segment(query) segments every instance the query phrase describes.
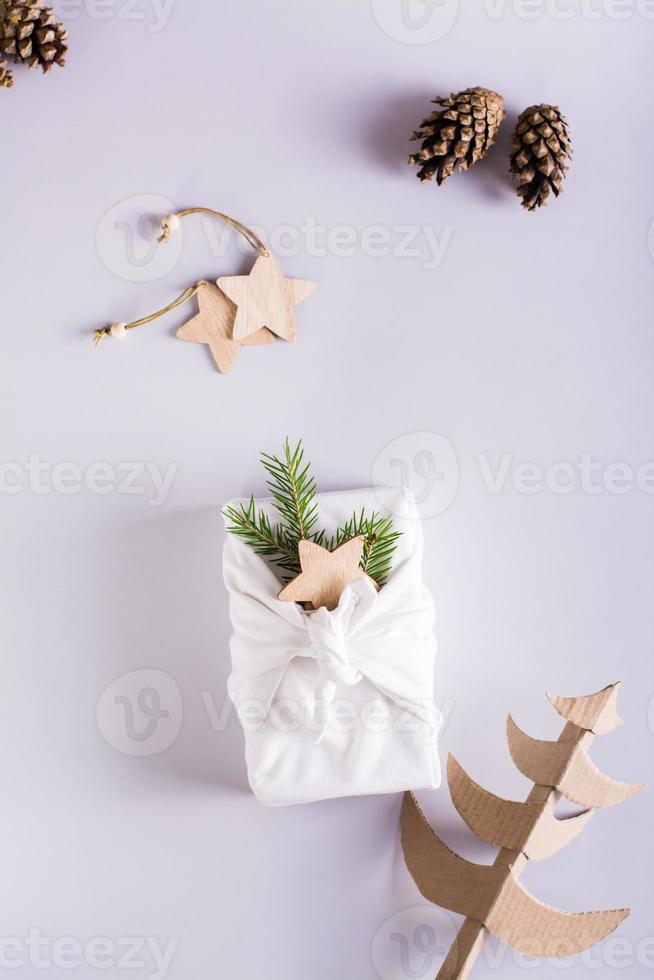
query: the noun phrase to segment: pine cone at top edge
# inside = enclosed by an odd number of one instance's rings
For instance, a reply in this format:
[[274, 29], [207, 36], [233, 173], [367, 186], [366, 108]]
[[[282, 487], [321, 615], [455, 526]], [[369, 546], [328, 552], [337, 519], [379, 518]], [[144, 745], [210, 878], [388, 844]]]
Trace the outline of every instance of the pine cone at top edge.
[[13, 58], [15, 63], [25, 64], [30, 68], [39, 66], [45, 74], [56, 64], [63, 67], [67, 50], [67, 33], [62, 24], [57, 22], [52, 8], [43, 6], [41, 0], [35, 3], [19, 2], [2, 3], [0, 11], [0, 54]]
[[408, 162], [420, 166], [417, 176], [421, 182], [435, 178], [439, 186], [456, 171], [464, 171], [483, 158], [495, 140], [500, 125], [504, 116], [504, 98], [497, 93], [482, 87], [473, 87], [447, 97], [437, 97], [431, 101], [444, 108], [433, 111], [412, 135], [411, 139], [422, 140], [421, 150], [410, 156]]
[[516, 191], [521, 200], [522, 207], [531, 212], [545, 204], [552, 193], [556, 198], [562, 191], [562, 185], [569, 167], [569, 161], [572, 156], [572, 147], [566, 119], [561, 113], [559, 107], [542, 103], [529, 107], [520, 114], [512, 140], [510, 163], [510, 172], [518, 181]]
[[0, 88], [11, 88], [13, 85], [13, 74], [11, 70], [4, 61], [0, 59]]

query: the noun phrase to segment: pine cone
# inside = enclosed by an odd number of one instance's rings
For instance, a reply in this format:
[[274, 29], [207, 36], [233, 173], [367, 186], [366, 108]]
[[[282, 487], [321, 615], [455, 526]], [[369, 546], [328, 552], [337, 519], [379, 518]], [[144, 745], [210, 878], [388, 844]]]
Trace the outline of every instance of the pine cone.
[[438, 97], [431, 101], [446, 108], [433, 111], [430, 117], [422, 122], [420, 128], [412, 134], [411, 139], [422, 140], [421, 150], [409, 157], [409, 163], [420, 165], [417, 176], [421, 182], [435, 177], [439, 186], [456, 171], [465, 171], [484, 156], [494, 141], [504, 114], [504, 99], [499, 94], [481, 87], [474, 87], [447, 98]]
[[31, 4], [22, 2], [11, 2], [3, 6], [0, 24], [0, 52], [13, 58], [15, 63], [24, 63], [30, 68], [39, 65], [45, 74], [56, 64], [64, 66], [67, 47], [66, 43], [67, 34], [62, 24], [57, 22], [52, 8], [42, 6], [41, 2]]
[[512, 144], [510, 171], [518, 180], [517, 193], [521, 198], [522, 206], [531, 212], [545, 203], [551, 194], [559, 195], [565, 175], [569, 167], [568, 160], [572, 155], [572, 147], [565, 118], [561, 114], [558, 107], [543, 104], [527, 108], [519, 117]]
[[11, 88], [13, 85], [13, 75], [11, 70], [9, 69], [4, 61], [0, 59], [0, 87], [5, 88]]

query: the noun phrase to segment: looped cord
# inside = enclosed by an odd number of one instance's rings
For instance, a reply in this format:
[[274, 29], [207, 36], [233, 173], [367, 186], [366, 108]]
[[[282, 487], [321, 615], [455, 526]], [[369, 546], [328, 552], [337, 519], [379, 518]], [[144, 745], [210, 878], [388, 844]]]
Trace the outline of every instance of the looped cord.
[[[185, 209], [170, 215], [163, 219], [161, 233], [157, 239], [159, 243], [167, 241], [171, 233], [177, 226], [181, 218], [195, 214], [205, 214], [215, 217], [224, 222], [242, 236], [249, 245], [262, 256], [266, 257], [270, 255], [265, 245], [255, 232], [239, 221], [225, 214], [209, 208], [198, 207]], [[106, 336], [124, 336], [127, 331], [146, 324], [166, 314], [191, 299], [207, 283], [203, 280], [187, 288], [178, 297], [165, 307], [149, 315], [128, 323], [115, 324], [95, 330], [93, 338], [94, 344], [97, 348]]]
[[[217, 218], [225, 223], [243, 237], [248, 244], [262, 256], [268, 256], [269, 253], [265, 245], [255, 232], [239, 221], [223, 213], [209, 208], [195, 207], [176, 212], [173, 216], [179, 219], [194, 214], [206, 214]], [[162, 232], [156, 241], [163, 242], [168, 239], [172, 229], [165, 221], [162, 225]]]

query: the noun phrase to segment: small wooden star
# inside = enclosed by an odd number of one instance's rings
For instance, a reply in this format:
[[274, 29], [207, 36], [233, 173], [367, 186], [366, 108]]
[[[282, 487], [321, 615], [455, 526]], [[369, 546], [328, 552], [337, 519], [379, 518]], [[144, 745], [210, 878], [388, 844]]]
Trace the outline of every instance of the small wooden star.
[[215, 285], [205, 282], [197, 293], [199, 309], [198, 314], [182, 325], [177, 332], [177, 337], [183, 340], [207, 344], [215, 361], [216, 366], [221, 373], [228, 373], [242, 344], [253, 345], [269, 344], [275, 342], [275, 336], [264, 327], [241, 341], [235, 341], [232, 336], [233, 326], [236, 308], [232, 301]]
[[331, 552], [309, 540], [300, 540], [298, 548], [302, 572], [279, 592], [278, 598], [285, 601], [310, 602], [315, 609], [324, 606], [331, 611], [337, 607], [341, 594], [346, 586], [354, 580], [362, 577], [366, 578], [377, 588], [376, 583], [359, 567], [364, 545], [364, 537], [360, 535], [351, 539]]
[[249, 275], [218, 278], [218, 286], [237, 306], [233, 329], [233, 340], [242, 340], [264, 327], [281, 338], [291, 342], [296, 338], [296, 329], [293, 309], [315, 289], [315, 283], [305, 280], [286, 278], [275, 258], [269, 254], [257, 258]]

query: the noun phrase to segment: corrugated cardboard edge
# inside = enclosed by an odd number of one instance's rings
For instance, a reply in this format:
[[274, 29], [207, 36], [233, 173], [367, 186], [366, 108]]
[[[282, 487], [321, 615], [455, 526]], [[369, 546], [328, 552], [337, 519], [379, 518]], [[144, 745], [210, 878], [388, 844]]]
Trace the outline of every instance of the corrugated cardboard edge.
[[509, 875], [500, 894], [497, 898], [485, 923], [486, 928], [507, 945], [526, 955], [541, 957], [562, 957], [582, 952], [605, 938], [619, 926], [630, 913], [630, 909], [621, 909], [575, 913], [565, 911], [546, 905], [535, 898], [514, 878]]
[[451, 754], [447, 764], [448, 783], [452, 800], [457, 811], [473, 833], [485, 842], [498, 846], [520, 851], [529, 859], [542, 860], [551, 856], [569, 844], [586, 825], [593, 814], [592, 810], [567, 819], [559, 819], [554, 815], [554, 801], [535, 803], [506, 800], [489, 792], [472, 780]]
[[582, 738], [577, 742], [562, 740], [551, 742], [534, 739], [521, 730], [509, 715], [507, 721], [507, 739], [512, 760], [521, 773], [538, 785], [552, 786], [572, 802], [587, 808], [604, 808], [618, 804], [644, 789], [644, 784], [629, 784], [616, 781], [605, 775], [596, 767], [587, 754], [586, 749], [589, 739]]
[[499, 939], [515, 949], [528, 955], [547, 956], [564, 956], [580, 952], [609, 935], [630, 912], [626, 909], [595, 912], [572, 913], [553, 908], [537, 900], [516, 881], [510, 867], [499, 865], [478, 865], [461, 858], [449, 849], [429, 825], [413, 793], [406, 792], [404, 797], [401, 819], [402, 847], [407, 867], [423, 896], [432, 902], [452, 911], [477, 920]]
[[616, 711], [616, 704], [620, 683], [614, 682], [595, 694], [579, 697], [562, 697], [548, 693], [547, 697], [561, 716], [578, 727], [592, 732], [597, 735], [606, 734], [623, 724], [623, 720]]

